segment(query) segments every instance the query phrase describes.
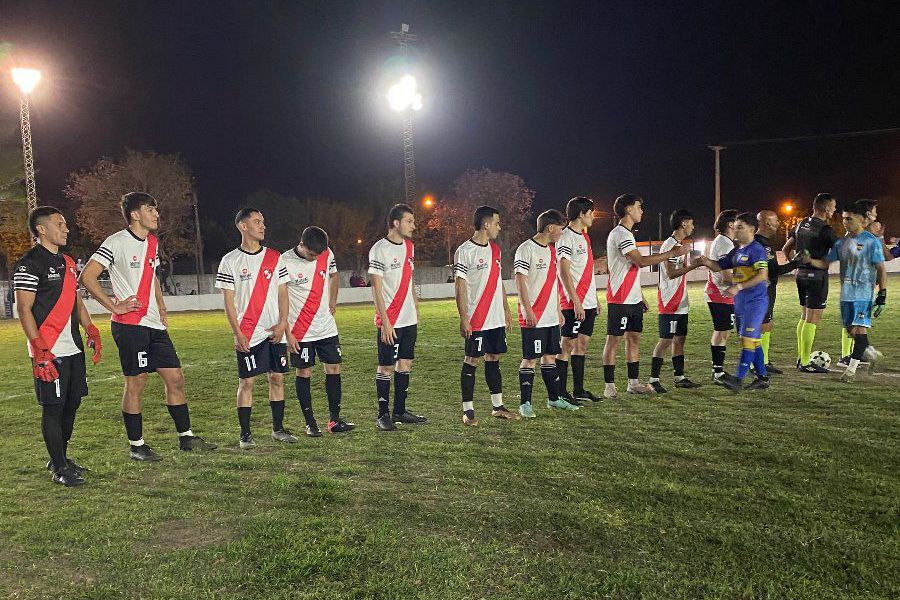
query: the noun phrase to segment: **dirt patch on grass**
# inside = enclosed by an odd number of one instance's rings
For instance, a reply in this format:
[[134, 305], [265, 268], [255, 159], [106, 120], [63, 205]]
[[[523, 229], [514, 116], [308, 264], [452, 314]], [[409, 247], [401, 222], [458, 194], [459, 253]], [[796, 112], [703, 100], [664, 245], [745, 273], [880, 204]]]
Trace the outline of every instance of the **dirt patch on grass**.
[[235, 540], [238, 536], [235, 531], [226, 529], [224, 525], [202, 522], [192, 519], [175, 519], [157, 525], [152, 538], [146, 545], [146, 549], [161, 550], [177, 550], [201, 548], [220, 544]]

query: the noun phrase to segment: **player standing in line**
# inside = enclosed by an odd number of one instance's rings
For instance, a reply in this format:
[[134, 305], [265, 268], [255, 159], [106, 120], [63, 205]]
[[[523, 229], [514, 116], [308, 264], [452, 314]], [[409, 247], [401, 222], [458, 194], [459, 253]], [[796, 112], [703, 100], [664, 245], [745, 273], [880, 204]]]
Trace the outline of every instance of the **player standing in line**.
[[237, 212], [234, 221], [241, 236], [240, 246], [226, 254], [219, 263], [215, 286], [222, 290], [226, 316], [233, 333], [239, 381], [237, 392], [237, 413], [240, 430], [239, 446], [242, 450], [255, 447], [256, 443], [251, 433], [251, 418], [254, 385], [257, 376], [265, 374], [268, 380], [269, 402], [272, 415], [272, 437], [277, 441], [294, 444], [296, 437], [283, 426], [285, 408], [284, 374], [289, 370], [285, 338], [288, 310], [287, 282], [289, 275], [279, 252], [262, 245], [266, 229], [264, 215], [256, 208], [244, 207]]
[[560, 352], [560, 326], [561, 317], [559, 305], [557, 257], [555, 245], [562, 233], [566, 218], [558, 211], [549, 209], [537, 217], [537, 233], [531, 238], [520, 244], [515, 253], [514, 268], [518, 295], [518, 316], [521, 329], [523, 358], [519, 370], [520, 392], [519, 415], [528, 418], [536, 417], [532, 405], [532, 395], [535, 363], [540, 360], [542, 377], [548, 393], [548, 408], [575, 410], [579, 409], [559, 394], [559, 381], [556, 364], [556, 357]]
[[639, 346], [643, 323], [643, 313], [649, 309], [643, 298], [640, 279], [640, 268], [663, 263], [671, 258], [683, 256], [690, 251], [686, 246], [676, 245], [669, 250], [655, 255], [643, 256], [638, 249], [632, 230], [634, 225], [641, 222], [643, 213], [643, 199], [633, 194], [623, 194], [615, 200], [613, 209], [620, 222], [610, 233], [607, 239], [607, 254], [609, 278], [606, 294], [608, 303], [607, 336], [603, 353], [605, 386], [604, 397], [610, 399], [618, 397], [615, 382], [615, 368], [617, 351], [621, 338], [625, 337], [625, 350], [628, 374], [627, 392], [634, 394], [653, 394], [653, 388], [639, 382]]
[[[724, 367], [726, 352], [726, 344], [731, 332], [734, 328], [734, 300], [724, 293], [732, 284], [732, 273], [728, 269], [719, 271], [710, 270], [705, 288], [705, 295], [713, 324], [713, 331], [710, 343], [712, 363], [712, 382], [721, 386], [720, 378], [726, 374]], [[737, 214], [736, 210], [728, 209], [720, 212], [714, 225], [714, 231], [718, 234], [707, 248], [705, 256], [716, 262], [729, 254], [734, 249], [734, 224]]]
[[[660, 376], [666, 352], [672, 347], [672, 361], [675, 387], [689, 389], [702, 387], [684, 376], [685, 357], [684, 348], [688, 327], [690, 307], [686, 283], [686, 274], [701, 266], [699, 261], [689, 265], [686, 256], [675, 256], [660, 264], [659, 270], [658, 297], [659, 340], [653, 352], [649, 384], [655, 393], [666, 393], [666, 389], [660, 382]], [[660, 253], [664, 253], [682, 244], [684, 239], [692, 235], [694, 228], [694, 217], [688, 210], [678, 209], [671, 214], [670, 219], [671, 235], [660, 245]]]
[[[806, 373], [827, 373], [828, 370], [809, 363], [809, 358], [813, 348], [817, 328], [826, 306], [829, 283], [827, 270], [814, 266], [815, 260], [800, 265], [796, 278], [799, 299], [802, 309], [801, 318], [797, 326], [798, 354], [797, 370]], [[836, 210], [836, 200], [831, 194], [819, 193], [813, 201], [813, 214], [800, 222], [785, 243], [783, 251], [788, 259], [807, 253], [810, 258], [822, 261], [838, 238], [828, 222]]]
[[455, 251], [454, 264], [456, 303], [460, 319], [460, 332], [465, 341], [465, 353], [460, 379], [464, 425], [473, 426], [477, 425], [474, 408], [475, 374], [482, 357], [485, 362], [485, 379], [490, 391], [493, 417], [504, 419], [520, 419], [519, 415], [508, 410], [503, 403], [500, 364], [500, 355], [507, 351], [506, 330], [511, 325], [511, 316], [502, 280], [500, 246], [495, 242], [501, 230], [499, 210], [489, 206], [479, 206], [473, 216], [474, 234]]
[[[555, 246], [559, 261], [559, 278], [562, 284], [560, 302], [564, 321], [562, 327], [562, 352], [557, 356], [556, 364], [559, 375], [559, 394], [578, 407], [584, 399], [599, 402], [600, 398], [584, 388], [585, 359], [598, 311], [598, 304], [596, 291], [594, 258], [588, 231], [594, 220], [594, 201], [585, 197], [574, 197], [567, 203], [566, 214], [569, 222]], [[567, 393], [567, 376], [569, 361], [572, 365], [573, 395]]]
[[[122, 196], [121, 209], [127, 227], [109, 236], [94, 253], [82, 272], [81, 282], [94, 299], [112, 313], [111, 333], [118, 349], [125, 381], [122, 403], [122, 414], [130, 449], [130, 459], [142, 461], [162, 460], [144, 441], [142, 431], [142, 396], [150, 372], [156, 371], [164, 383], [166, 405], [177, 430], [180, 449], [184, 451], [216, 449], [215, 445], [193, 435], [184, 390], [184, 377], [179, 358], [168, 334], [166, 310], [159, 281], [154, 271], [159, 262], [157, 237], [153, 234], [159, 227], [159, 214], [155, 197], [143, 192], [130, 192]], [[108, 270], [115, 299], [109, 297], [97, 280], [104, 269]]]
[[289, 274], [287, 289], [290, 302], [287, 337], [291, 363], [296, 369], [295, 388], [306, 423], [306, 433], [314, 437], [320, 435], [312, 410], [311, 383], [312, 368], [315, 364], [317, 356], [322, 361], [325, 373], [325, 386], [329, 409], [329, 418], [327, 429], [330, 433], [348, 432], [355, 426], [340, 419], [342, 392], [341, 371], [342, 353], [334, 315], [336, 311], [339, 282], [334, 253], [328, 246], [328, 234], [319, 227], [308, 227], [303, 230], [299, 245], [282, 254], [282, 260]]
[[[390, 210], [387, 221], [388, 234], [372, 246], [369, 253], [369, 270], [376, 313], [375, 317], [378, 364], [375, 383], [378, 402], [378, 415], [376, 421], [378, 429], [388, 431], [396, 429], [394, 423], [421, 424], [427, 421], [426, 417], [413, 414], [406, 409], [409, 381], [417, 335], [418, 303], [413, 283], [414, 257], [414, 247], [411, 237], [415, 229], [415, 220], [413, 210], [405, 204], [397, 204]], [[389, 398], [392, 373], [394, 377], [394, 400], [393, 415], [389, 410]]]
[[725, 290], [726, 295], [734, 298], [735, 317], [741, 338], [742, 353], [735, 376], [725, 375], [720, 377], [720, 384], [733, 391], [739, 391], [743, 386], [743, 380], [749, 371], [751, 364], [755, 367], [756, 378], [746, 389], [767, 389], [769, 384], [761, 343], [761, 325], [768, 308], [768, 258], [764, 249], [754, 238], [757, 228], [756, 218], [751, 213], [740, 213], [735, 220], [735, 237], [736, 247], [726, 256], [716, 261], [703, 257], [699, 260], [712, 271], [731, 269], [734, 283]]
[[67, 242], [68, 230], [65, 219], [58, 209], [48, 206], [34, 208], [29, 215], [29, 229], [38, 242], [19, 259], [13, 270], [13, 284], [19, 321], [27, 340], [34, 378], [34, 387], [38, 404], [42, 407], [41, 430], [50, 460], [46, 466], [52, 473], [52, 482], [70, 487], [83, 485], [86, 469], [67, 456], [67, 448], [72, 435], [76, 413], [83, 397], [88, 393], [83, 343], [78, 327], [80, 323], [87, 333], [88, 344], [93, 350], [93, 361], [96, 365], [101, 359], [101, 337], [77, 291], [76, 262], [60, 250]]

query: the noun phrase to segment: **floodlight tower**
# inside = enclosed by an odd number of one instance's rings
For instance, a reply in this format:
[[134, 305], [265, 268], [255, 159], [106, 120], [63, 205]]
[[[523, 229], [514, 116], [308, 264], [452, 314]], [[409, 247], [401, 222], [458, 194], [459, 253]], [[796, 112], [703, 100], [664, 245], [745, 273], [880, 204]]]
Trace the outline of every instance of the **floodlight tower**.
[[[388, 100], [392, 109], [402, 114], [403, 118], [403, 132], [402, 136], [403, 146], [405, 193], [406, 203], [410, 205], [414, 202], [416, 183], [413, 137], [413, 112], [422, 109], [422, 97], [418, 91], [416, 79], [410, 74], [406, 74], [388, 90]], [[410, 33], [408, 23], [402, 23], [400, 32], [391, 32], [391, 37], [399, 43], [401, 56], [406, 56], [411, 43], [418, 37]]]
[[14, 83], [19, 87], [21, 94], [20, 111], [23, 152], [26, 186], [26, 192], [29, 212], [37, 207], [37, 203], [34, 162], [31, 133], [29, 103], [29, 95], [40, 81], [41, 77], [40, 71], [34, 69], [18, 68], [12, 68], [11, 73]]

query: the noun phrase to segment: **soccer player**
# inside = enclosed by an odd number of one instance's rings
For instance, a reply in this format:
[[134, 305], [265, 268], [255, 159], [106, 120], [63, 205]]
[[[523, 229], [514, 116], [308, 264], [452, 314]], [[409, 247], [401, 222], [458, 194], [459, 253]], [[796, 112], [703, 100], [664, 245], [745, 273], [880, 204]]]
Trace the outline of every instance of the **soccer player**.
[[[660, 382], [660, 376], [666, 352], [671, 348], [675, 388], [696, 389], [701, 385], [693, 382], [684, 375], [685, 362], [684, 347], [687, 333], [690, 308], [686, 284], [686, 274], [702, 265], [698, 262], [688, 264], [687, 255], [672, 257], [659, 265], [658, 300], [659, 340], [653, 352], [649, 384], [655, 393], [666, 393], [666, 389]], [[688, 210], [679, 209], [670, 214], [670, 226], [673, 233], [660, 245], [660, 253], [666, 252], [682, 244], [685, 238], [690, 237], [694, 229], [694, 217]]]
[[[413, 283], [414, 257], [414, 246], [411, 237], [415, 229], [414, 213], [408, 205], [398, 204], [391, 208], [387, 220], [388, 234], [372, 246], [369, 253], [369, 270], [376, 313], [375, 317], [378, 364], [376, 375], [376, 390], [378, 401], [377, 429], [384, 431], [395, 430], [395, 423], [422, 424], [428, 420], [423, 416], [416, 415], [407, 410], [406, 403], [417, 335], [418, 303]], [[392, 373], [394, 377], [394, 398], [393, 415], [389, 410], [389, 399]]]
[[[558, 391], [568, 402], [577, 406], [584, 400], [599, 401], [600, 399], [584, 387], [585, 358], [598, 312], [594, 259], [588, 231], [594, 220], [594, 201], [585, 197], [574, 197], [566, 204], [566, 215], [569, 222], [555, 246], [559, 261], [559, 278], [562, 284], [560, 297], [563, 317], [561, 353], [557, 356], [556, 364], [560, 382]], [[573, 381], [573, 395], [567, 393], [567, 375], [569, 363], [571, 361]]]
[[809, 363], [818, 324], [821, 320], [826, 304], [829, 284], [827, 271], [813, 265], [823, 260], [838, 238], [828, 222], [836, 210], [836, 198], [830, 194], [820, 193], [813, 199], [813, 214], [802, 220], [791, 234], [783, 247], [783, 251], [790, 260], [798, 255], [808, 254], [812, 261], [800, 265], [796, 277], [796, 281], [802, 312], [797, 327], [798, 353], [797, 370], [806, 373], [827, 373], [828, 370]]
[[518, 316], [521, 329], [523, 358], [519, 368], [520, 391], [519, 415], [528, 418], [536, 417], [532, 405], [532, 395], [535, 363], [540, 360], [542, 378], [548, 393], [547, 407], [568, 410], [579, 410], [577, 406], [570, 403], [559, 394], [556, 356], [561, 352], [560, 337], [560, 327], [561, 315], [559, 306], [557, 256], [555, 246], [561, 235], [566, 220], [558, 210], [548, 210], [537, 216], [537, 234], [517, 247], [514, 262], [515, 277], [518, 293]]
[[[842, 221], [847, 233], [845, 237], [838, 239], [825, 258], [818, 266], [824, 268], [831, 262], [840, 261], [841, 291], [841, 320], [854, 342], [850, 361], [841, 378], [842, 382], [854, 382], [857, 368], [864, 357], [869, 361], [869, 372], [873, 372], [876, 361], [882, 357], [881, 353], [870, 348], [868, 334], [872, 316], [878, 317], [886, 304], [887, 281], [882, 242], [865, 228], [868, 209], [866, 202], [858, 201], [845, 209], [842, 214]], [[873, 305], [873, 291], [877, 283], [879, 291]]]
[[460, 332], [465, 341], [465, 353], [460, 379], [464, 425], [471, 426], [477, 425], [474, 408], [475, 373], [483, 356], [485, 363], [485, 379], [490, 392], [493, 417], [504, 419], [519, 419], [519, 415], [508, 410], [504, 405], [502, 395], [502, 381], [499, 359], [507, 351], [506, 330], [511, 324], [511, 316], [503, 284], [501, 272], [501, 250], [495, 240], [501, 231], [499, 210], [489, 206], [479, 206], [473, 216], [474, 234], [456, 250], [454, 259], [455, 293], [457, 307], [460, 319]]
[[771, 335], [773, 327], [774, 310], [776, 301], [778, 278], [782, 275], [791, 272], [803, 263], [804, 255], [797, 256], [783, 265], [779, 264], [775, 253], [771, 246], [770, 238], [777, 233], [780, 226], [780, 222], [776, 213], [770, 210], [764, 210], [757, 213], [758, 229], [755, 239], [766, 251], [768, 262], [767, 266], [769, 279], [767, 288], [768, 298], [767, 311], [761, 326], [761, 345], [766, 364], [767, 374], [780, 374], [784, 373], [770, 362], [770, 355]]
[[68, 444], [72, 436], [76, 413], [82, 399], [88, 393], [83, 343], [78, 327], [80, 323], [87, 333], [88, 344], [93, 350], [93, 361], [95, 365], [101, 360], [101, 338], [81, 298], [77, 293], [76, 262], [60, 250], [67, 242], [68, 230], [65, 219], [58, 209], [48, 206], [39, 206], [29, 213], [29, 229], [38, 242], [20, 258], [13, 270], [13, 283], [19, 320], [26, 337], [31, 358], [35, 393], [42, 410], [41, 429], [50, 460], [47, 467], [52, 471], [52, 482], [69, 487], [83, 485], [86, 469], [67, 456]]
[[737, 326], [741, 339], [742, 352], [735, 376], [725, 375], [720, 377], [720, 384], [733, 391], [739, 391], [743, 386], [743, 380], [753, 363], [756, 373], [756, 379], [748, 385], [746, 389], [767, 389], [769, 384], [761, 343], [761, 325], [768, 308], [768, 258], [765, 250], [759, 242], [754, 239], [758, 225], [755, 216], [745, 212], [736, 217], [734, 229], [736, 247], [724, 257], [716, 261], [703, 256], [699, 260], [713, 272], [731, 268], [733, 284], [724, 291], [727, 296], [734, 298], [734, 309]]
[[340, 419], [342, 392], [341, 371], [342, 353], [334, 315], [336, 311], [339, 281], [334, 253], [328, 246], [328, 234], [319, 227], [307, 227], [303, 231], [298, 245], [281, 255], [289, 277], [287, 288], [290, 302], [287, 339], [290, 352], [290, 362], [296, 369], [295, 388], [307, 425], [307, 434], [314, 435], [319, 431], [312, 411], [311, 384], [312, 369], [318, 357], [322, 361], [325, 373], [325, 386], [329, 409], [327, 429], [330, 433], [348, 432], [355, 426]]
[[[726, 352], [726, 344], [731, 332], [734, 328], [734, 299], [723, 293], [733, 284], [731, 269], [717, 271], [710, 270], [705, 288], [705, 295], [713, 324], [710, 346], [712, 362], [712, 383], [722, 385], [721, 379], [726, 373], [724, 367]], [[734, 249], [734, 224], [737, 214], [736, 210], [728, 209], [720, 212], [716, 219], [714, 226], [716, 237], [706, 249], [705, 256], [716, 262], [728, 255]]]
[[[279, 442], [294, 443], [297, 438], [283, 426], [285, 408], [284, 389], [284, 374], [289, 370], [285, 337], [288, 313], [288, 299], [287, 290], [288, 272], [279, 252], [262, 245], [266, 228], [264, 216], [257, 208], [243, 207], [236, 213], [234, 223], [241, 235], [240, 246], [224, 255], [220, 262], [216, 276], [215, 287], [222, 290], [226, 317], [233, 333], [239, 381], [237, 391], [237, 413], [240, 430], [238, 447], [249, 450], [257, 445], [250, 430], [254, 383], [257, 376], [265, 374], [268, 380], [269, 402], [272, 418], [272, 438]], [[317, 428], [311, 430], [308, 424], [307, 433], [311, 435], [321, 435]]]
[[[122, 414], [130, 449], [130, 459], [141, 461], [162, 460], [143, 439], [142, 420], [142, 396], [150, 372], [157, 372], [165, 385], [165, 402], [178, 434], [179, 448], [184, 451], [216, 449], [214, 445], [193, 434], [184, 391], [184, 377], [179, 358], [167, 331], [167, 314], [159, 281], [155, 274], [155, 268], [159, 263], [158, 240], [154, 233], [160, 227], [156, 198], [144, 192], [130, 192], [122, 196], [121, 211], [127, 227], [109, 236], [93, 254], [82, 272], [81, 282], [94, 299], [112, 313], [111, 333], [118, 347], [125, 383], [122, 401]], [[107, 296], [97, 279], [104, 269], [108, 270], [114, 297]]]
[[608, 304], [607, 337], [603, 353], [605, 390], [604, 397], [609, 399], [618, 398], [614, 377], [617, 351], [621, 338], [625, 337], [625, 350], [628, 374], [627, 392], [634, 394], [653, 394], [653, 388], [639, 382], [639, 350], [640, 338], [643, 327], [643, 314], [648, 308], [642, 294], [640, 278], [640, 268], [658, 264], [673, 258], [683, 256], [689, 252], [688, 246], [675, 245], [669, 250], [655, 255], [645, 256], [638, 251], [632, 229], [634, 225], [641, 222], [643, 213], [643, 199], [633, 194], [623, 194], [615, 200], [613, 209], [620, 222], [610, 233], [607, 239], [607, 252], [609, 279], [606, 294]]

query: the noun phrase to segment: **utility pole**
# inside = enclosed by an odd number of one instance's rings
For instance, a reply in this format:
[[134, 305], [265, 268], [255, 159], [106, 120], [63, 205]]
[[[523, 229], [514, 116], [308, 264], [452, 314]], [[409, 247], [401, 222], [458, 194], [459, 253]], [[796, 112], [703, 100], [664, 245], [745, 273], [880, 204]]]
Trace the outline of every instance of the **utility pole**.
[[[404, 169], [405, 195], [405, 202], [411, 206], [415, 200], [416, 180], [413, 137], [413, 111], [408, 109], [403, 111], [403, 132], [402, 136]], [[406, 57], [411, 43], [416, 41], [417, 35], [409, 33], [409, 24], [402, 22], [400, 32], [390, 32], [391, 37], [399, 44], [401, 57]]]
[[202, 256], [203, 254], [203, 247], [199, 220], [198, 203], [196, 192], [192, 191], [191, 193], [195, 225], [195, 246], [197, 289], [197, 294], [201, 295], [201, 282], [204, 275], [204, 269]]
[[715, 152], [715, 199], [713, 220], [714, 222], [721, 210], [721, 174], [720, 151], [726, 149], [726, 146], [716, 145], [707, 147]]

